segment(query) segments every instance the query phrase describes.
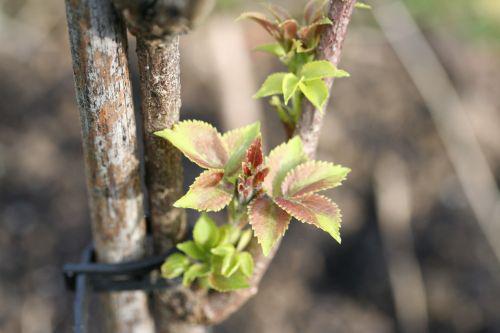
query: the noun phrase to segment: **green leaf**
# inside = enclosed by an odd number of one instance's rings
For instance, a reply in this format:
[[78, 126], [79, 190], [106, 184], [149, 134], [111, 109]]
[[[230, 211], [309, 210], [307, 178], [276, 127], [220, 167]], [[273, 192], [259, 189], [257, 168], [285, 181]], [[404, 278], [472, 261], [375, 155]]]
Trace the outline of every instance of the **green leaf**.
[[340, 185], [350, 171], [350, 169], [339, 165], [335, 165], [332, 163], [317, 161], [308, 161], [291, 170], [287, 175], [281, 185], [283, 196], [288, 197], [296, 197], [329, 189]]
[[254, 267], [254, 263], [253, 258], [249, 252], [243, 251], [245, 252], [238, 253], [238, 259], [240, 268], [243, 274], [248, 277], [251, 277], [253, 273]]
[[211, 253], [217, 256], [220, 256], [225, 257], [225, 256], [233, 254], [235, 252], [235, 248], [234, 245], [230, 244], [223, 244], [211, 249]]
[[285, 103], [286, 104], [288, 104], [289, 100], [290, 100], [297, 90], [301, 81], [296, 75], [292, 73], [289, 73], [284, 76], [282, 84], [283, 84], [282, 89], [284, 97]]
[[211, 274], [208, 279], [210, 287], [220, 292], [225, 292], [232, 291], [240, 289], [248, 288], [250, 286], [248, 282], [247, 277], [242, 273], [237, 272], [228, 278], [218, 274]]
[[174, 206], [180, 208], [188, 208], [208, 212], [221, 210], [229, 204], [233, 196], [233, 192], [232, 185], [228, 183], [224, 180], [224, 172], [219, 170], [207, 170], [200, 175], [190, 187], [189, 191], [182, 197], [174, 203]]
[[196, 278], [207, 277], [211, 272], [211, 268], [209, 264], [202, 264], [198, 263], [192, 265], [188, 268], [184, 274], [183, 279], [183, 285], [187, 287], [189, 287]]
[[327, 232], [336, 240], [340, 243], [341, 241], [340, 234], [341, 214], [338, 206], [325, 197], [317, 194], [309, 194], [294, 198], [274, 198], [275, 202], [284, 210], [298, 220], [305, 223], [311, 224]]
[[228, 277], [232, 276], [238, 269], [240, 264], [237, 257], [235, 253], [233, 253], [227, 255], [223, 257], [222, 267], [221, 268], [221, 272], [223, 276]]
[[196, 244], [204, 248], [209, 249], [213, 247], [218, 241], [219, 237], [219, 231], [217, 226], [213, 220], [206, 214], [202, 214], [196, 223], [193, 232], [193, 237]]
[[176, 247], [190, 257], [197, 260], [204, 260], [206, 257], [206, 252], [202, 249], [193, 241], [184, 241], [186, 242], [178, 243]]
[[240, 230], [232, 225], [228, 224], [225, 224], [219, 228], [220, 236], [219, 240], [218, 245], [233, 244], [235, 244], [238, 239], [239, 239], [240, 235]]
[[178, 253], [174, 253], [168, 257], [161, 267], [161, 273], [164, 278], [171, 279], [175, 278], [181, 275], [186, 269], [190, 263], [188, 258], [182, 254]]
[[291, 218], [289, 214], [278, 206], [272, 201], [266, 197], [255, 198], [249, 205], [248, 208], [249, 222], [262, 249], [265, 256], [268, 256], [275, 244], [283, 235], [287, 229]]
[[238, 242], [237, 249], [238, 251], [242, 251], [243, 250], [247, 247], [251, 240], [253, 236], [253, 234], [252, 230], [248, 229], [244, 231], [243, 231], [240, 238]]
[[314, 106], [317, 109], [322, 111], [325, 105], [328, 98], [329, 93], [328, 88], [323, 80], [319, 79], [318, 80], [306, 81], [300, 83], [300, 88], [302, 92], [306, 97]]
[[302, 141], [299, 137], [294, 137], [286, 143], [284, 143], [272, 150], [267, 159], [266, 160], [266, 165], [269, 169], [269, 172], [263, 183], [263, 188], [269, 196], [281, 196], [281, 184], [287, 173], [294, 168], [307, 160], [307, 158], [304, 152]]
[[195, 120], [189, 120], [178, 123], [171, 129], [167, 129], [154, 133], [158, 136], [168, 140], [173, 145], [177, 148], [189, 159], [203, 168], [212, 169], [223, 169], [228, 159], [228, 155], [223, 143], [221, 136], [214, 127], [207, 123]]
[[246, 155], [246, 152], [255, 139], [261, 135], [260, 130], [260, 122], [253, 123], [254, 124], [228, 132], [223, 135], [222, 139], [229, 153], [229, 159], [225, 167], [225, 177], [230, 179], [236, 176], [239, 172], [243, 161]]
[[267, 78], [257, 93], [252, 97], [256, 98], [260, 98], [283, 93], [283, 78], [289, 73], [274, 73], [267, 77]]
[[282, 45], [278, 43], [273, 43], [271, 44], [267, 44], [256, 47], [254, 50], [263, 52], [270, 53], [277, 56], [278, 57], [282, 57], [286, 55], [286, 52]]
[[331, 62], [324, 60], [316, 61], [310, 62], [304, 65], [299, 75], [303, 76], [305, 81], [315, 80], [324, 78], [335, 77], [337, 69]]
[[360, 9], [367, 9], [369, 10], [373, 8], [369, 5], [365, 3], [361, 2], [357, 2], [355, 5], [355, 8]]

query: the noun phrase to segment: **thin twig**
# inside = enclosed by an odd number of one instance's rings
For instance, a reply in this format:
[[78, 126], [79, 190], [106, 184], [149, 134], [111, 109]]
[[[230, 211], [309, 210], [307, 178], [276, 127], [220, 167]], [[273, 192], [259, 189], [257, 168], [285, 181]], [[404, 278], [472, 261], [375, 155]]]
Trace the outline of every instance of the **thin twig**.
[[[322, 35], [317, 54], [317, 59], [330, 61], [334, 66], [338, 66], [341, 57], [342, 49], [347, 33], [348, 26], [352, 16], [356, 0], [330, 0], [329, 18], [333, 21], [333, 25], [326, 29]], [[320, 131], [322, 127], [325, 110], [316, 109], [307, 99], [304, 99], [303, 109], [301, 117], [296, 130], [296, 134], [300, 136], [304, 144], [304, 148], [310, 159], [315, 156], [319, 140]], [[334, 80], [329, 78], [326, 82], [329, 89], [331, 89]]]
[[416, 333], [428, 331], [428, 315], [425, 288], [420, 267], [415, 253], [413, 233], [411, 226], [411, 189], [408, 181], [407, 168], [404, 162], [397, 155], [388, 154], [381, 157], [375, 166], [375, 187], [378, 222], [387, 263], [397, 317], [400, 328], [403, 332]]
[[[212, 324], [219, 323], [236, 311], [251, 297], [257, 293], [260, 282], [263, 276], [267, 270], [274, 256], [274, 252], [267, 257], [262, 256], [261, 250], [255, 242], [252, 247], [253, 254], [256, 265], [256, 272], [249, 289], [225, 294], [215, 294], [210, 297], [203, 304], [203, 319]], [[347, 28], [351, 18], [356, 0], [330, 0], [329, 16], [334, 24], [324, 31], [318, 50], [317, 58], [330, 60], [334, 65], [338, 65], [344, 40], [347, 32]], [[312, 106], [307, 103], [299, 123], [297, 132], [301, 137], [304, 143], [304, 147], [309, 156], [313, 157], [315, 154], [322, 122], [323, 115], [323, 110], [315, 110]], [[331, 87], [333, 81], [328, 81], [329, 87]]]

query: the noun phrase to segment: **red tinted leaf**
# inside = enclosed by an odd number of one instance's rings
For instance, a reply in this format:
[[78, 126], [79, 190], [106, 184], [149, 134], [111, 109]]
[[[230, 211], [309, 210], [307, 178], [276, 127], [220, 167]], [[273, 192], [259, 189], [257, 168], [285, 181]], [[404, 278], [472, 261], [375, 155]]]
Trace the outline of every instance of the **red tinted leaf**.
[[304, 17], [306, 24], [309, 24], [313, 22], [322, 16], [324, 12], [324, 8], [327, 2], [326, 0], [310, 0], [307, 4], [305, 8]]
[[293, 20], [294, 19], [290, 19], [285, 21], [280, 24], [280, 27], [282, 31], [282, 34], [285, 40], [291, 40], [296, 38], [297, 37], [298, 25], [297, 21]]
[[317, 192], [338, 186], [340, 185], [350, 171], [350, 169], [332, 163], [317, 161], [308, 161], [296, 167], [287, 174], [281, 186], [283, 195], [286, 197], [297, 197], [305, 194]]
[[225, 183], [224, 179], [224, 172], [219, 170], [207, 170], [200, 175], [191, 186], [187, 194], [178, 200], [174, 205], [176, 207], [194, 209], [200, 211], [219, 211], [228, 205], [233, 196], [232, 185]]
[[264, 159], [262, 149], [262, 144], [260, 136], [259, 138], [255, 139], [254, 141], [247, 151], [246, 157], [246, 161], [245, 162], [251, 166], [254, 170], [258, 168], [263, 162]]
[[336, 240], [341, 243], [340, 232], [341, 214], [338, 206], [325, 197], [317, 194], [309, 194], [298, 198], [289, 199], [281, 198], [276, 198], [274, 199], [277, 204], [289, 214], [298, 220], [305, 223], [311, 224], [327, 232]]
[[249, 222], [252, 227], [265, 256], [269, 255], [269, 254], [276, 243], [283, 235], [287, 229], [291, 218], [289, 214], [275, 204], [273, 201], [266, 197], [260, 197], [252, 201], [249, 206], [248, 209]]
[[325, 17], [318, 20], [317, 20], [311, 24], [303, 27], [297, 33], [299, 38], [304, 41], [307, 42], [317, 37], [321, 32], [321, 30], [317, 28], [324, 26], [333, 24], [331, 20]]
[[307, 158], [304, 152], [302, 142], [299, 137], [294, 137], [294, 138], [283, 144], [273, 149], [266, 160], [266, 165], [269, 169], [269, 173], [265, 179], [263, 184], [263, 188], [270, 197], [281, 196], [281, 185], [287, 173], [294, 168], [307, 160]]
[[254, 21], [260, 25], [267, 31], [268, 31], [270, 35], [276, 38], [280, 38], [280, 30], [278, 26], [278, 24], [272, 22], [263, 14], [256, 12], [246, 12], [248, 13], [244, 13], [238, 18], [241, 19], [250, 19]]
[[291, 18], [291, 16], [286, 9], [280, 6], [272, 4], [270, 4], [266, 5], [266, 7], [273, 16], [280, 22]]
[[171, 129], [167, 129], [154, 133], [157, 135], [168, 140], [177, 148], [189, 159], [203, 168], [216, 169], [222, 169], [228, 160], [228, 154], [222, 140], [221, 136], [214, 127], [207, 123], [195, 120], [189, 120], [178, 123]]

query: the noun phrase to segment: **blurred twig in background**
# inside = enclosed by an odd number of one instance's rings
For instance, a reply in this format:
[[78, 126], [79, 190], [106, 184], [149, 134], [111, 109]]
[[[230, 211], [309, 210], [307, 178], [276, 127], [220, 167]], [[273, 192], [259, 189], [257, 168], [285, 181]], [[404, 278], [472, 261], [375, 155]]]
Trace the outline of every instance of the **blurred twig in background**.
[[404, 162], [395, 155], [388, 154], [382, 156], [377, 163], [375, 169], [375, 189], [377, 205], [377, 213], [380, 231], [387, 263], [398, 322], [401, 330], [407, 333], [428, 332], [428, 320], [426, 294], [421, 272], [414, 248], [414, 239], [411, 224], [412, 209], [411, 188], [407, 177], [408, 171]]
[[214, 65], [213, 71], [214, 81], [217, 87], [218, 96], [221, 116], [225, 130], [228, 130], [240, 127], [262, 119], [259, 104], [251, 97], [257, 90], [252, 70], [252, 66], [245, 40], [244, 32], [240, 25], [234, 24], [234, 19], [228, 16], [219, 15], [207, 28], [208, 32], [207, 40], [208, 50], [211, 54]]
[[429, 108], [432, 117], [470, 205], [478, 223], [500, 263], [500, 198], [500, 194], [494, 176], [480, 147], [466, 111], [462, 104], [460, 98], [441, 63], [403, 3], [398, 0], [385, 0], [377, 3], [373, 10], [375, 17], [391, 45], [399, 57]]

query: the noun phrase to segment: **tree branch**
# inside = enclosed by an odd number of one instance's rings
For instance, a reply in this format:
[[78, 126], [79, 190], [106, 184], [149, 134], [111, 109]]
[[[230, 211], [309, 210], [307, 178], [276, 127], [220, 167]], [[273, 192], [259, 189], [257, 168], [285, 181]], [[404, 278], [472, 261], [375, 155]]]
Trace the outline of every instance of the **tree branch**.
[[[264, 257], [260, 247], [255, 240], [251, 245], [250, 251], [255, 260], [255, 271], [251, 281], [251, 287], [247, 289], [228, 293], [221, 293], [211, 292], [205, 295], [200, 295], [193, 291], [181, 288], [176, 291], [176, 295], [181, 295], [185, 305], [182, 315], [184, 320], [210, 325], [217, 324], [223, 321], [235, 312], [253, 296], [257, 293], [258, 287], [274, 256], [275, 252], [271, 253], [268, 257]], [[323, 33], [316, 58], [330, 60], [336, 67], [339, 62], [342, 48], [347, 32], [347, 28], [351, 18], [356, 0], [330, 0], [329, 16], [334, 23]], [[310, 103], [306, 103], [298, 127], [297, 134], [301, 136], [306, 151], [311, 158], [315, 155], [323, 118], [323, 110], [315, 110]], [[329, 80], [328, 87], [332, 86], [333, 80]], [[277, 245], [274, 251], [278, 249]], [[177, 298], [173, 297], [171, 301]]]
[[[93, 235], [96, 250], [99, 261], [110, 263], [141, 258], [145, 253], [145, 225], [137, 149], [136, 128], [130, 80], [128, 69], [126, 32], [122, 23], [109, 0], [67, 0], [66, 5], [77, 97], [82, 127], [82, 134]], [[106, 306], [107, 332], [153, 332], [153, 326], [148, 310], [146, 293], [140, 292], [126, 292], [118, 294], [103, 296]]]
[[[340, 60], [342, 49], [347, 32], [347, 29], [352, 16], [356, 0], [330, 0], [329, 18], [333, 21], [333, 25], [323, 32], [317, 52], [317, 59], [330, 61], [333, 65], [338, 66]], [[325, 110], [316, 109], [307, 99], [304, 98], [302, 115], [297, 127], [296, 134], [300, 136], [304, 144], [304, 148], [308, 156], [312, 158], [315, 156], [317, 148]], [[330, 91], [334, 80], [329, 78], [326, 82]]]

